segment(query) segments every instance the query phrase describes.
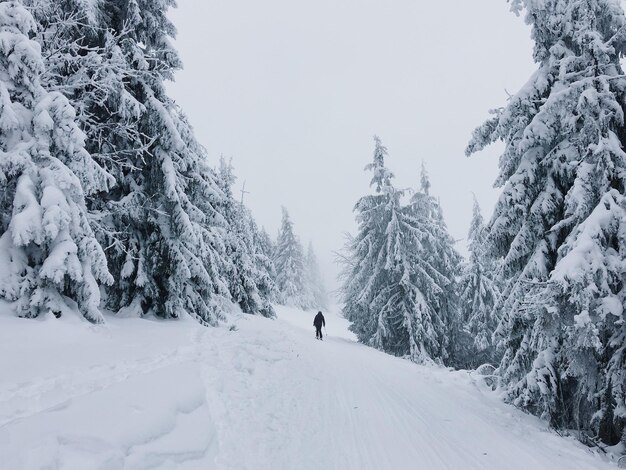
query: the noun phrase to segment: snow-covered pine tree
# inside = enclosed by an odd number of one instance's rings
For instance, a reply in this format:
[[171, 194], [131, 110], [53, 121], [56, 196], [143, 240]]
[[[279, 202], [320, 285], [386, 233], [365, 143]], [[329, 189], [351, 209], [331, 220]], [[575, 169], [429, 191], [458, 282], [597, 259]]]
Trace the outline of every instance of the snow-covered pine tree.
[[[134, 98], [146, 109], [135, 123], [141, 151], [133, 163], [140, 171], [131, 172], [124, 179], [126, 194], [131, 195], [139, 189], [138, 196], [144, 204], [144, 217], [136, 221], [135, 231], [139, 234], [139, 259], [135, 266], [134, 286], [145, 308], [150, 308], [159, 316], [175, 318], [187, 312], [203, 321], [213, 324], [220, 318], [221, 303], [230, 296], [219, 269], [224, 257], [223, 236], [225, 225], [223, 216], [215, 209], [224, 197], [219, 189], [214, 172], [209, 168], [204, 150], [198, 144], [187, 120], [166, 93], [164, 80], [172, 79], [174, 73], [180, 66], [179, 58], [169, 41], [175, 34], [175, 29], [166, 16], [167, 9], [175, 4], [173, 0], [128, 0], [112, 2], [109, 24], [124, 37], [121, 48], [128, 64], [139, 75], [126, 86]], [[120, 252], [124, 268], [127, 272], [128, 255]], [[122, 216], [133, 209], [122, 207]]]
[[539, 66], [526, 86], [475, 133], [467, 151], [472, 154], [494, 141], [503, 140], [506, 146], [500, 160], [500, 175], [497, 182], [504, 189], [489, 225], [489, 237], [495, 256], [502, 257], [503, 299], [499, 308], [503, 314], [498, 333], [504, 337], [505, 353], [499, 371], [511, 401], [547, 418], [557, 427], [589, 428], [611, 378], [613, 392], [619, 400], [616, 415], [626, 417], [624, 398], [624, 300], [625, 273], [622, 268], [625, 257], [624, 233], [626, 169], [624, 111], [626, 80], [620, 62], [625, 50], [626, 17], [618, 0], [513, 0], [513, 8], [518, 12], [525, 9], [535, 43], [534, 57]]
[[495, 279], [496, 262], [489, 256], [490, 252], [486, 242], [486, 230], [479, 203], [474, 196], [473, 214], [468, 235], [469, 260], [464, 265], [462, 277], [459, 284], [461, 314], [465, 330], [469, 333], [473, 340], [475, 358], [473, 362], [475, 366], [495, 359], [493, 336], [498, 325], [498, 319], [495, 313], [495, 306], [499, 298], [499, 289]]
[[279, 294], [276, 282], [277, 275], [273, 259], [276, 251], [275, 243], [267, 232], [263, 226], [259, 228], [253, 219], [255, 230], [253, 230], [257, 256], [257, 261], [260, 270], [266, 272], [268, 277], [268, 297], [273, 302], [277, 302]]
[[432, 197], [426, 193], [428, 187], [416, 195], [409, 206], [402, 206], [401, 199], [404, 193], [392, 185], [393, 174], [385, 165], [387, 150], [376, 136], [373, 162], [365, 168], [374, 174], [370, 183], [375, 194], [366, 195], [357, 202], [355, 209], [358, 225], [357, 235], [349, 242], [342, 288], [345, 315], [352, 323], [351, 328], [357, 335], [360, 341], [395, 355], [408, 357], [417, 362], [446, 360], [448, 356], [448, 343], [449, 323], [455, 313], [448, 311], [447, 301], [443, 296], [453, 282], [439, 268], [448, 264], [454, 259], [458, 261], [458, 256], [452, 252], [445, 251], [442, 256], [451, 256], [450, 260], [438, 259], [438, 254], [430, 251], [441, 244], [435, 237], [444, 237], [444, 243], [450, 240], [440, 224], [438, 206]]
[[101, 322], [99, 283], [107, 284], [112, 282], [104, 254], [90, 227], [84, 196], [107, 190], [113, 179], [91, 157], [85, 149], [85, 136], [75, 122], [75, 111], [63, 94], [47, 91], [40, 82], [45, 69], [39, 44], [28, 38], [36, 30], [36, 23], [21, 1], [0, 1], [0, 180], [3, 189], [0, 198], [0, 261], [5, 268], [0, 277], [0, 297], [11, 302], [17, 300], [17, 311], [21, 316], [32, 317], [51, 311], [58, 315], [75, 304], [84, 317], [93, 322]]
[[46, 60], [46, 70], [42, 78], [47, 88], [64, 93], [75, 107], [79, 124], [88, 137], [87, 142], [88, 150], [99, 162], [113, 173], [129, 165], [129, 157], [142, 149], [135, 123], [145, 109], [127, 88], [125, 84], [137, 79], [139, 72], [129, 65], [122, 50], [122, 44], [127, 40], [125, 31], [116, 31], [106, 22], [109, 5], [102, 2], [88, 2], [81, 0], [62, 0], [55, 2], [47, 0], [25, 0], [40, 26], [35, 37], [42, 47]]
[[176, 31], [166, 16], [167, 9], [175, 3], [170, 0], [103, 0], [99, 2], [64, 0], [65, 8], [60, 8], [42, 0], [31, 0], [45, 29], [39, 38], [46, 49], [50, 64], [49, 81], [68, 96], [79, 111], [80, 122], [88, 136], [94, 158], [114, 175], [116, 182], [115, 190], [88, 201], [99, 240], [105, 246], [110, 268], [117, 282], [107, 290], [106, 305], [114, 311], [153, 312], [160, 317], [173, 318], [188, 313], [203, 322], [214, 323], [219, 319], [222, 303], [230, 297], [227, 284], [222, 277], [225, 248], [223, 244], [226, 222], [218, 210], [223, 198], [214, 173], [207, 163], [204, 149], [198, 144], [184, 115], [167, 95], [164, 84], [180, 66], [178, 56], [169, 41]]
[[255, 278], [256, 285], [264, 305], [260, 312], [265, 316], [272, 317], [276, 315], [272, 304], [276, 302], [278, 297], [278, 290], [276, 284], [276, 273], [272, 257], [273, 251], [269, 251], [272, 243], [266, 231], [258, 228], [256, 222], [250, 213], [246, 208], [249, 226], [252, 234], [253, 252], [253, 258], [255, 265], [257, 274]]
[[[350, 328], [361, 342], [398, 355], [406, 354], [404, 345], [395, 348], [393, 343], [404, 343], [396, 338], [396, 323], [402, 324], [402, 318], [396, 318], [396, 313], [406, 313], [412, 306], [401, 309], [396, 305], [404, 299], [403, 286], [398, 281], [396, 263], [390, 258], [387, 237], [392, 220], [396, 222], [394, 229], [398, 227], [396, 214], [400, 211], [400, 198], [402, 194], [392, 185], [393, 173], [386, 167], [385, 162], [388, 152], [379, 137], [375, 137], [375, 146], [372, 163], [368, 164], [365, 169], [374, 173], [369, 185], [374, 188], [374, 193], [362, 197], [354, 207], [358, 228], [357, 235], [350, 239], [345, 257], [347, 270], [342, 275], [343, 281], [342, 290], [344, 305], [343, 314], [352, 323]], [[418, 360], [419, 351], [417, 342], [412, 342], [410, 348]], [[401, 292], [394, 296], [395, 303], [389, 302], [394, 286]], [[409, 263], [400, 258], [406, 268]]]
[[[601, 431], [596, 427], [603, 424], [602, 437], [607, 444], [615, 444], [614, 436], [621, 434], [626, 413], [624, 392], [626, 388], [626, 326], [623, 318], [626, 301], [626, 275], [622, 267], [626, 262], [626, 200], [623, 192], [610, 187], [592, 212], [568, 237], [559, 250], [559, 258], [546, 289], [551, 313], [559, 317], [562, 323], [563, 343], [560, 356], [567, 366], [563, 382], [569, 380], [568, 395], [563, 405], [568, 406], [571, 399], [581, 403], [565, 423], [569, 425], [571, 419], [582, 428], [592, 428], [594, 432]], [[613, 411], [600, 405], [608, 402], [607, 394], [611, 394], [616, 401], [615, 420], [604, 413]]]
[[311, 298], [311, 306], [318, 309], [328, 307], [328, 295], [324, 284], [315, 252], [312, 241], [308, 246], [305, 263], [306, 265], [306, 275], [305, 273], [306, 282]]
[[293, 224], [288, 213], [287, 209], [283, 207], [282, 212], [282, 220], [273, 260], [276, 271], [276, 283], [279, 293], [279, 300], [281, 304], [295, 306], [306, 309], [311, 307], [309, 297], [307, 296], [305, 284], [305, 260], [302, 246], [295, 234]]
[[225, 274], [233, 301], [238, 304], [244, 313], [259, 314], [269, 317], [276, 315], [272, 306], [273, 284], [270, 276], [271, 268], [262, 254], [255, 238], [256, 225], [247, 209], [233, 197], [232, 188], [235, 178], [231, 161], [221, 157], [218, 175], [218, 181], [224, 195], [221, 212], [225, 216], [228, 226], [224, 241], [226, 248]]
[[440, 333], [441, 352], [439, 357], [448, 358], [446, 363], [456, 366], [466, 365], [467, 361], [466, 353], [461, 348], [460, 335], [462, 327], [459, 304], [457, 277], [461, 266], [461, 258], [454, 246], [455, 242], [447, 228], [439, 200], [430, 194], [431, 183], [423, 163], [420, 178], [420, 191], [415, 192], [406, 210], [413, 217], [418, 239], [417, 250], [415, 255], [416, 273], [415, 285], [418, 286], [436, 316], [431, 318], [434, 326], [439, 323], [444, 325]]

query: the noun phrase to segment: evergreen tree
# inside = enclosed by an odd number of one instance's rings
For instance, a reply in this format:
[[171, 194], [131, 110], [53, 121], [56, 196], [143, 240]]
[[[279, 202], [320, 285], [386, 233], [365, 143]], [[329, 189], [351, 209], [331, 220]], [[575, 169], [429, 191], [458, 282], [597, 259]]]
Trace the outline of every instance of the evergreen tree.
[[220, 161], [219, 178], [219, 183], [224, 194], [222, 211], [228, 224], [228, 229], [224, 242], [226, 246], [226, 275], [233, 301], [237, 303], [244, 313], [259, 314], [270, 317], [275, 315], [271, 302], [273, 293], [273, 284], [270, 277], [271, 270], [259, 249], [255, 235], [256, 227], [251, 216], [244, 206], [233, 198], [232, 189], [235, 179], [231, 162], [226, 160], [222, 157]]
[[307, 296], [305, 282], [305, 264], [303, 249], [299, 241], [294, 232], [293, 224], [286, 209], [283, 206], [282, 215], [282, 220], [273, 261], [276, 269], [276, 282], [279, 293], [279, 300], [282, 304], [296, 306], [305, 309], [310, 307], [310, 300]]
[[488, 247], [486, 243], [486, 232], [483, 219], [478, 202], [474, 197], [473, 214], [468, 236], [469, 259], [464, 268], [460, 284], [460, 298], [461, 314], [465, 329], [472, 336], [475, 358], [475, 365], [479, 365], [476, 361], [483, 363], [492, 359], [494, 355], [494, 349], [492, 339], [498, 324], [494, 309], [499, 297], [499, 290], [494, 278], [496, 268], [495, 261], [490, 258]]
[[276, 271], [272, 260], [271, 241], [268, 234], [263, 229], [259, 229], [252, 215], [248, 213], [248, 222], [251, 228], [253, 248], [253, 258], [255, 265], [257, 274], [255, 280], [258, 290], [262, 300], [262, 306], [259, 311], [265, 316], [270, 317], [276, 316], [272, 303], [276, 302], [278, 298], [278, 290], [276, 284]]
[[326, 291], [315, 252], [312, 243], [309, 243], [306, 258], [306, 282], [310, 296], [310, 302], [311, 308], [328, 308], [328, 295]]
[[105, 246], [110, 268], [117, 282], [106, 290], [106, 305], [114, 311], [151, 312], [165, 318], [176, 318], [187, 312], [202, 322], [215, 323], [221, 316], [221, 307], [230, 297], [227, 281], [223, 279], [225, 247], [222, 241], [226, 230], [225, 217], [216, 210], [222, 206], [224, 197], [217, 184], [217, 177], [207, 163], [205, 152], [197, 142], [185, 117], [166, 93], [165, 84], [181, 64], [169, 41], [176, 31], [166, 16], [167, 9], [175, 3], [171, 0], [103, 0], [99, 2], [64, 0], [64, 9], [40, 0], [32, 0], [44, 29], [40, 37], [50, 59], [49, 85], [62, 90], [74, 103], [95, 159], [115, 177], [116, 189], [88, 200], [99, 242]]
[[112, 182], [111, 177], [96, 163], [85, 149], [85, 136], [75, 122], [75, 111], [65, 97], [57, 92], [49, 92], [42, 86], [41, 79], [45, 69], [39, 44], [28, 38], [36, 28], [35, 20], [19, 0], [0, 3], [0, 160], [0, 179], [3, 189], [0, 199], [0, 260], [7, 269], [0, 275], [0, 297], [10, 301], [17, 301], [17, 311], [21, 316], [32, 317], [51, 311], [58, 315], [75, 303], [84, 317], [93, 322], [101, 321], [99, 283], [112, 283], [104, 254], [91, 229], [85, 202], [85, 195], [107, 190]]
[[[130, 273], [128, 289], [113, 297], [125, 299], [129, 290], [140, 300], [145, 310], [150, 309], [157, 315], [168, 318], [176, 318], [187, 312], [205, 322], [214, 323], [220, 318], [221, 302], [229, 297], [226, 284], [220, 273], [224, 254], [222, 242], [225, 225], [223, 216], [215, 209], [223, 198], [216, 183], [216, 176], [208, 166], [203, 149], [197, 143], [188, 122], [166, 93], [164, 81], [170, 79], [181, 64], [168, 39], [175, 35], [175, 29], [166, 16], [167, 9], [174, 4], [173, 0], [148, 1], [132, 0], [109, 0], [108, 24], [123, 36], [121, 50], [130, 68], [138, 74], [126, 88], [145, 110], [133, 124], [140, 139], [140, 147], [131, 143], [130, 148], [141, 150], [131, 159], [136, 171], [125, 172], [121, 182], [124, 200], [137, 198], [143, 204], [143, 214], [133, 221], [133, 209], [121, 205], [120, 217], [130, 217], [135, 240], [129, 246], [137, 247], [139, 258], [133, 271], [124, 266], [125, 273]], [[118, 262], [112, 265], [127, 265], [128, 254], [121, 252]]]
[[277, 276], [275, 266], [273, 261], [276, 251], [276, 245], [275, 243], [267, 232], [263, 227], [258, 228], [254, 222], [255, 231], [253, 231], [256, 248], [258, 265], [262, 271], [265, 271], [268, 277], [268, 285], [270, 285], [268, 298], [273, 302], [278, 301], [279, 292], [276, 282]]
[[450, 242], [438, 205], [428, 193], [429, 183], [424, 173], [423, 192], [417, 193], [408, 207], [400, 204], [404, 192], [395, 188], [392, 183], [393, 175], [385, 165], [386, 149], [376, 137], [373, 162], [365, 168], [374, 174], [370, 183], [375, 192], [360, 199], [355, 207], [359, 229], [357, 235], [351, 240], [346, 257], [346, 270], [343, 276], [344, 315], [352, 322], [351, 328], [362, 342], [398, 356], [406, 356], [417, 362], [445, 360], [448, 356], [448, 332], [455, 314], [444, 297], [453, 283], [447, 272], [438, 269], [459, 258], [453, 251], [444, 250], [440, 256], [432, 250], [443, 244], [436, 237], [444, 237], [444, 243]]
[[[513, 402], [549, 419], [554, 426], [590, 427], [593, 414], [598, 410], [599, 397], [611, 377], [614, 390], [622, 390], [625, 384], [623, 339], [624, 271], [619, 266], [624, 262], [624, 192], [626, 173], [624, 114], [626, 82], [620, 62], [625, 50], [626, 18], [618, 0], [550, 0], [542, 2], [515, 0], [512, 5], [517, 12], [525, 9], [535, 43], [534, 57], [539, 66], [537, 71], [517, 95], [475, 132], [468, 149], [468, 155], [497, 140], [505, 141], [505, 150], [501, 157], [498, 184], [504, 188], [488, 230], [494, 256], [502, 258], [503, 297], [498, 306], [503, 316], [498, 331], [505, 353], [499, 369], [503, 384]], [[622, 406], [618, 411], [622, 417], [626, 412]]]
[[[406, 209], [415, 220], [415, 225], [420, 236], [415, 262], [418, 266], [418, 279], [416, 283], [426, 295], [427, 302], [431, 305], [439, 322], [444, 325], [446, 333], [442, 335], [442, 344], [441, 357], [448, 357], [448, 364], [458, 366], [465, 364], [466, 360], [465, 352], [460, 349], [460, 334], [462, 329], [457, 282], [456, 278], [460, 269], [461, 258], [454, 247], [455, 242], [449, 233], [445, 222], [442, 209], [438, 200], [430, 194], [431, 183], [423, 163], [420, 179], [420, 190], [415, 193]], [[430, 279], [433, 280], [438, 290], [430, 287]]]

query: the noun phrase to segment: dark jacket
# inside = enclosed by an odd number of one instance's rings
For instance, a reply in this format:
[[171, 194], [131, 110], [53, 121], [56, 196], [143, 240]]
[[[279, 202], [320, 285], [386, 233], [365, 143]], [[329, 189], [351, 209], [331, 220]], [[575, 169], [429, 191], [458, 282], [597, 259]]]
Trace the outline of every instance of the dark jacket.
[[325, 326], [325, 319], [322, 313], [321, 312], [316, 315], [314, 320], [313, 325], [318, 328], [321, 328], [322, 325]]

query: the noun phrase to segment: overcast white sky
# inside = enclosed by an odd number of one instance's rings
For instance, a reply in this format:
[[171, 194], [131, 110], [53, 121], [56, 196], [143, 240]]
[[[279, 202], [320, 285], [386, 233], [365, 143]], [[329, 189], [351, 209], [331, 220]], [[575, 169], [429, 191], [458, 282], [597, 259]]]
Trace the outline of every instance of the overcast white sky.
[[[472, 130], [486, 118], [488, 109], [504, 105], [507, 90], [514, 94], [533, 72], [531, 34], [523, 19], [511, 14], [506, 0], [315, 0], [179, 0], [179, 8], [170, 14], [179, 31], [176, 45], [186, 66], [169, 89], [190, 118], [199, 139], [215, 163], [221, 153], [234, 159], [239, 189], [244, 180], [250, 193], [245, 200], [260, 223], [274, 236], [280, 224], [280, 205], [287, 206], [303, 244], [313, 241], [329, 285], [336, 274], [332, 252], [342, 246], [344, 233], [355, 229], [352, 207], [367, 190], [370, 176], [362, 170], [372, 157], [374, 133], [381, 137], [391, 153], [387, 164], [395, 172], [397, 187], [417, 186], [421, 161], [425, 161], [431, 177], [433, 194], [439, 196], [450, 231], [455, 238], [464, 239], [469, 225], [474, 191], [489, 218], [499, 191], [492, 188], [497, 172], [498, 145], [468, 160], [463, 153]], [[466, 252], [462, 241], [458, 250]]]

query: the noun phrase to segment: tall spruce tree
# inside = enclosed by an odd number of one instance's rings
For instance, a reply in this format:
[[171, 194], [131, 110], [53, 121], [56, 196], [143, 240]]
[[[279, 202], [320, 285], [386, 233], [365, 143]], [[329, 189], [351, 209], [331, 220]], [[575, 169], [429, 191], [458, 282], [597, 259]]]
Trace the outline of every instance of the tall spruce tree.
[[[466, 365], [465, 351], [459, 348], [460, 342], [461, 323], [457, 280], [461, 259], [454, 246], [455, 242], [449, 233], [445, 222], [442, 209], [438, 199], [430, 194], [431, 183], [425, 167], [422, 163], [422, 169], [420, 177], [420, 190], [415, 193], [406, 209], [413, 218], [420, 242], [417, 246], [418, 250], [414, 261], [417, 266], [417, 283], [439, 321], [444, 325], [445, 331], [441, 336], [442, 349], [440, 353], [442, 358], [448, 358], [447, 363], [455, 366]], [[432, 279], [437, 289], [433, 289], [430, 285]]]
[[41, 78], [45, 71], [39, 44], [28, 38], [36, 30], [36, 22], [20, 1], [0, 2], [0, 161], [0, 182], [3, 188], [0, 197], [0, 260], [6, 268], [0, 276], [0, 297], [17, 303], [17, 311], [21, 316], [34, 317], [49, 311], [60, 314], [75, 303], [84, 317], [93, 322], [101, 321], [99, 284], [110, 284], [113, 280], [107, 269], [105, 256], [91, 229], [84, 195], [107, 190], [112, 183], [111, 177], [96, 163], [85, 149], [85, 136], [75, 122], [76, 113], [66, 98], [58, 92], [49, 92], [42, 86]]
[[305, 263], [306, 270], [305, 274], [305, 278], [310, 298], [310, 304], [312, 308], [328, 308], [328, 295], [324, 284], [315, 252], [312, 241], [308, 246]]
[[[185, 117], [166, 93], [165, 84], [181, 66], [180, 61], [170, 42], [176, 31], [166, 15], [168, 8], [175, 5], [173, 0], [103, 0], [108, 27], [121, 36], [120, 50], [133, 75], [126, 88], [134, 99], [141, 104], [142, 112], [132, 123], [140, 142], [129, 143], [137, 152], [131, 156], [131, 169], [120, 174], [121, 197], [111, 205], [119, 208], [118, 219], [130, 219], [132, 239], [110, 264], [121, 267], [129, 284], [120, 292], [113, 292], [112, 299], [123, 299], [122, 307], [139, 299], [144, 309], [166, 318], [176, 318], [187, 312], [202, 321], [214, 324], [221, 316], [221, 303], [229, 298], [227, 286], [222, 276], [224, 217], [215, 209], [224, 197], [216, 183], [216, 176], [208, 165], [204, 151], [197, 142]], [[136, 250], [134, 266], [129, 266], [128, 247]], [[134, 213], [136, 201], [143, 209], [137, 218]]]
[[498, 319], [494, 308], [499, 298], [499, 289], [495, 279], [496, 262], [490, 256], [490, 252], [486, 242], [486, 229], [478, 201], [474, 197], [473, 214], [468, 235], [469, 258], [463, 269], [463, 274], [460, 281], [460, 300], [461, 314], [465, 329], [472, 336], [476, 360], [481, 363], [492, 360], [494, 356], [493, 336], [498, 325]]
[[[513, 8], [518, 12], [525, 10], [535, 44], [534, 57], [539, 67], [525, 86], [507, 104], [475, 132], [468, 149], [468, 155], [499, 139], [506, 144], [501, 158], [498, 185], [504, 188], [487, 231], [495, 256], [502, 257], [502, 320], [498, 330], [505, 353], [498, 372], [511, 401], [549, 419], [555, 427], [593, 428], [592, 420], [611, 378], [613, 394], [623, 402], [624, 379], [623, 315], [625, 275], [624, 270], [624, 224], [626, 169], [624, 114], [626, 82], [620, 62], [625, 50], [626, 18], [618, 0], [513, 0]], [[626, 417], [626, 408], [620, 405], [615, 414]]]
[[263, 229], [259, 229], [254, 219], [248, 210], [246, 210], [247, 219], [252, 237], [252, 245], [253, 261], [255, 265], [255, 282], [262, 300], [261, 308], [258, 311], [263, 315], [269, 317], [275, 316], [274, 308], [272, 304], [276, 302], [278, 297], [278, 290], [276, 284], [276, 271], [272, 260], [271, 241], [267, 233]]
[[456, 312], [448, 311], [447, 301], [444, 296], [453, 281], [440, 269], [458, 256], [446, 250], [441, 256], [451, 256], [450, 260], [441, 259], [431, 250], [440, 244], [436, 237], [446, 236], [436, 201], [427, 193], [429, 184], [425, 176], [424, 191], [415, 195], [409, 206], [402, 206], [401, 199], [405, 193], [392, 185], [393, 174], [385, 165], [387, 150], [376, 136], [373, 162], [365, 168], [374, 174], [370, 183], [375, 193], [362, 197], [355, 206], [358, 228], [357, 235], [349, 243], [343, 280], [344, 314], [352, 323], [351, 328], [357, 335], [360, 341], [395, 355], [408, 357], [417, 362], [446, 360], [449, 356], [448, 341], [449, 325]]
[[276, 246], [274, 241], [263, 227], [259, 228], [253, 220], [254, 228], [253, 232], [256, 249], [256, 259], [260, 270], [266, 274], [267, 296], [272, 302], [277, 302], [279, 295], [277, 283], [277, 278], [276, 269], [274, 263], [274, 257], [276, 250]]
[[287, 209], [283, 207], [282, 212], [282, 220], [275, 251], [273, 259], [276, 271], [276, 282], [279, 293], [279, 300], [282, 304], [295, 306], [306, 309], [310, 307], [309, 299], [307, 295], [305, 283], [305, 262], [303, 248], [294, 231], [293, 223], [290, 218]]
[[271, 269], [264, 258], [255, 239], [256, 226], [251, 215], [243, 205], [234, 199], [232, 192], [232, 187], [235, 181], [232, 163], [221, 157], [218, 175], [220, 186], [224, 195], [221, 212], [225, 216], [228, 227], [224, 242], [226, 246], [225, 274], [233, 301], [238, 304], [244, 313], [259, 314], [270, 317], [275, 315], [272, 305], [273, 285], [270, 276]]

